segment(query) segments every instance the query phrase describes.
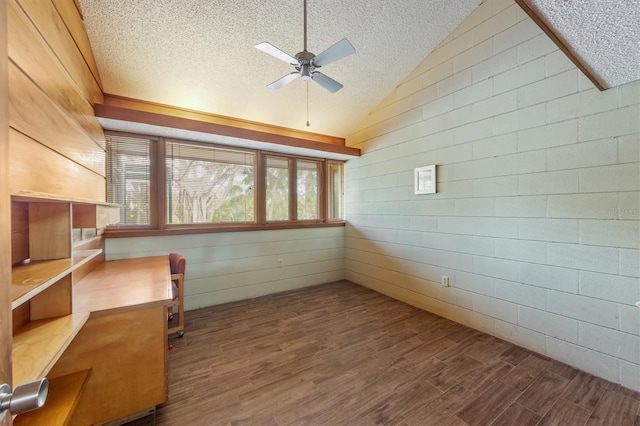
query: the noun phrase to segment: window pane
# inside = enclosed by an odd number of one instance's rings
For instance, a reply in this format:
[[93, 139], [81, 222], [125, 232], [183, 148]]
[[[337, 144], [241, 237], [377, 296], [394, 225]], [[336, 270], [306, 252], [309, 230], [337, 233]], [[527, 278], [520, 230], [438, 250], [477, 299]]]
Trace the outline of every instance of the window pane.
[[329, 162], [328, 165], [328, 200], [329, 220], [339, 220], [344, 219], [343, 202], [343, 179], [344, 167], [343, 163]]
[[319, 218], [319, 200], [318, 196], [319, 186], [319, 162], [312, 161], [296, 160], [297, 172], [297, 220], [311, 220]]
[[291, 219], [289, 217], [289, 164], [288, 159], [284, 158], [267, 156], [266, 164], [266, 221], [285, 220]]
[[254, 160], [255, 155], [251, 152], [171, 141], [166, 143], [167, 211], [167, 224], [174, 224], [254, 222], [254, 193], [253, 189], [255, 185]]
[[109, 202], [122, 205], [121, 210], [120, 225], [150, 225], [150, 184], [151, 180], [150, 163], [150, 152], [152, 140], [144, 137], [133, 137], [105, 134], [107, 145], [107, 198]]

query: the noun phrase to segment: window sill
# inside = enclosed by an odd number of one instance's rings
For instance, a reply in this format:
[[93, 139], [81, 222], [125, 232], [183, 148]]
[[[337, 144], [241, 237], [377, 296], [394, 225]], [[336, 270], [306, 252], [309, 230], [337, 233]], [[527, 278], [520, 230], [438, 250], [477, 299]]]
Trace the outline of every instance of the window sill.
[[273, 230], [294, 229], [321, 228], [328, 227], [345, 227], [345, 221], [333, 221], [325, 223], [275, 223], [263, 225], [238, 225], [208, 226], [172, 227], [164, 229], [144, 229], [138, 228], [132, 229], [112, 227], [108, 227], [103, 235], [107, 238], [119, 238], [142, 237], [196, 234], [232, 232], [257, 231]]

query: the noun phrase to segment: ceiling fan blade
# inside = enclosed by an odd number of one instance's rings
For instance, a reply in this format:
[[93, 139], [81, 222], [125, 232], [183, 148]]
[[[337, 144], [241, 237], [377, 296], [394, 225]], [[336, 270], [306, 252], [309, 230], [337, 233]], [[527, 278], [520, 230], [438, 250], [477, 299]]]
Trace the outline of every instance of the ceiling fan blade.
[[298, 60], [284, 52], [278, 48], [266, 42], [264, 42], [254, 46], [258, 49], [279, 59], [292, 65], [298, 65]]
[[294, 72], [289, 74], [288, 74], [281, 78], [268, 85], [267, 87], [273, 89], [278, 89], [280, 88], [299, 77], [299, 73], [298, 72]]
[[317, 71], [316, 71], [311, 74], [311, 78], [320, 85], [327, 90], [332, 93], [334, 93], [343, 88], [343, 85], [335, 80]]
[[319, 54], [313, 59], [313, 63], [315, 67], [325, 66], [329, 64], [352, 54], [355, 52], [355, 48], [351, 44], [346, 38], [343, 38]]

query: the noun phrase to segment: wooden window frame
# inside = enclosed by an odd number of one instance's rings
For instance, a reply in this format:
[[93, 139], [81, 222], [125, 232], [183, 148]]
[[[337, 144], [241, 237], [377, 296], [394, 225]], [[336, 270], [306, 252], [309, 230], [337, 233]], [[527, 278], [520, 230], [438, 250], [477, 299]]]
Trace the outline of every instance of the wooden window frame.
[[[146, 135], [109, 131], [109, 134], [133, 137], [144, 137], [152, 140], [150, 168], [151, 175], [150, 190], [150, 225], [115, 225], [107, 227], [104, 235], [109, 238], [191, 234], [225, 232], [309, 228], [345, 226], [345, 220], [329, 219], [328, 200], [330, 188], [326, 181], [328, 163], [341, 163], [337, 160], [252, 149], [232, 147], [223, 145], [162, 137], [150, 137]], [[254, 222], [231, 223], [167, 224], [166, 161], [166, 141], [175, 142], [184, 142], [190, 144], [246, 151], [255, 154], [255, 177]], [[289, 220], [266, 221], [266, 160], [269, 156], [287, 158], [289, 162]], [[318, 189], [318, 198], [319, 218], [311, 220], [297, 220], [297, 169], [296, 164], [297, 160], [316, 162], [319, 166]]]
[[[266, 218], [266, 213], [260, 216], [262, 220], [261, 224], [265, 226], [271, 226], [289, 223], [308, 224], [322, 224], [327, 223], [328, 212], [327, 209], [329, 192], [325, 180], [327, 169], [328, 160], [311, 157], [261, 151], [262, 162], [266, 163], [266, 157], [272, 157], [285, 158], [288, 160], [289, 180], [289, 219], [285, 220], [276, 220], [268, 221]], [[299, 220], [297, 217], [297, 160], [318, 163], [318, 218], [305, 220]], [[261, 182], [266, 186], [266, 167], [262, 167]], [[261, 192], [266, 198], [266, 188], [262, 187]], [[261, 203], [261, 208], [267, 205]]]

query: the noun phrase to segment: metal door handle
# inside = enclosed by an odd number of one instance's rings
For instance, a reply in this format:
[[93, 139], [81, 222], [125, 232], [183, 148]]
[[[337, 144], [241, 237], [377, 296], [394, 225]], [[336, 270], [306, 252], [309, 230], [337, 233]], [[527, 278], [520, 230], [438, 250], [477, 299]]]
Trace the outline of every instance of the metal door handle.
[[12, 394], [9, 384], [4, 384], [0, 386], [0, 420], [2, 420], [6, 414], [8, 409], [12, 415], [17, 415], [28, 411], [40, 408], [44, 405], [48, 392], [48, 381], [45, 377], [38, 380], [30, 382], [17, 386]]

